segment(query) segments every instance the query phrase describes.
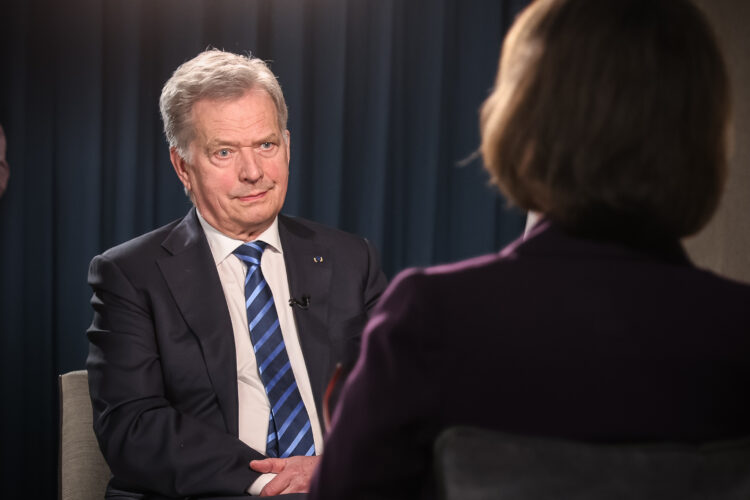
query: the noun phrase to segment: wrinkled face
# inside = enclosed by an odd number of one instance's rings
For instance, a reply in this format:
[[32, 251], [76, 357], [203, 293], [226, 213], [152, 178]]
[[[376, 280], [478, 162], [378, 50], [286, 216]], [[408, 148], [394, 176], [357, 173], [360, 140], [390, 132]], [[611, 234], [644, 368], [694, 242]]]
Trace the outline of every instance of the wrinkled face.
[[279, 129], [275, 105], [270, 96], [263, 90], [251, 90], [238, 99], [230, 100], [201, 99], [193, 106], [192, 117], [195, 134], [189, 148], [190, 163], [181, 157], [173, 147], [170, 153], [174, 168], [201, 214], [212, 226], [228, 236], [245, 241], [252, 240], [269, 227], [282, 208], [287, 190], [289, 167], [289, 133]]

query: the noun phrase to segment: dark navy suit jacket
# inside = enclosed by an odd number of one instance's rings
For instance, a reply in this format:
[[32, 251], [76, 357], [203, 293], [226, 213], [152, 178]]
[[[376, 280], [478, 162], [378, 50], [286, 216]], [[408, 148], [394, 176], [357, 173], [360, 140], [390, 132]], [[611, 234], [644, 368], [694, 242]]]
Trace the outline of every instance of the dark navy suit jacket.
[[317, 499], [396, 498], [432, 498], [432, 443], [444, 427], [470, 425], [529, 435], [550, 436], [594, 442], [653, 441], [697, 442], [750, 434], [750, 286], [722, 278], [691, 265], [678, 242], [639, 248], [572, 237], [548, 222], [542, 222], [525, 242], [518, 241], [501, 252], [451, 265], [406, 271], [396, 278], [381, 299], [365, 331], [360, 358], [342, 392], [322, 460], [307, 498]]
[[[87, 364], [94, 415], [94, 428], [113, 475], [108, 494], [141, 497], [137, 492], [172, 497], [242, 495], [258, 475], [247, 466], [250, 460], [264, 458], [238, 439], [238, 403], [235, 346], [231, 322], [219, 277], [205, 236], [193, 208], [186, 217], [116, 247], [93, 259], [88, 278], [94, 292], [92, 303], [95, 313], [88, 335], [90, 348]], [[279, 230], [292, 298], [310, 297], [308, 309], [294, 308], [301, 346], [319, 413], [323, 393], [337, 362], [345, 362], [348, 353], [357, 352], [360, 336], [369, 312], [387, 285], [372, 247], [362, 238], [301, 219], [279, 216]]]

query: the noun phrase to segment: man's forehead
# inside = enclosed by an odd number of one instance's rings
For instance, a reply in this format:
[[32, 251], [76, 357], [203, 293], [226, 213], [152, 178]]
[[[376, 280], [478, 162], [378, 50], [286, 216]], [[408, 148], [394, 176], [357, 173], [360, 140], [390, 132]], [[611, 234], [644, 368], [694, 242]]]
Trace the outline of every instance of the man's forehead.
[[272, 99], [265, 91], [258, 89], [249, 91], [239, 97], [222, 99], [206, 98], [198, 100], [194, 105], [191, 113], [195, 131], [197, 136], [201, 136], [205, 140], [211, 140], [218, 136], [246, 133], [262, 136], [279, 136], [281, 132], [278, 126], [276, 109]]
[[276, 112], [275, 104], [272, 97], [268, 92], [261, 88], [251, 88], [239, 94], [230, 96], [209, 96], [203, 97], [195, 101], [193, 105], [192, 111], [195, 112], [196, 108], [209, 109], [220, 109], [242, 101], [246, 101], [250, 98], [253, 98], [254, 103], [253, 107], [258, 108], [269, 106]]

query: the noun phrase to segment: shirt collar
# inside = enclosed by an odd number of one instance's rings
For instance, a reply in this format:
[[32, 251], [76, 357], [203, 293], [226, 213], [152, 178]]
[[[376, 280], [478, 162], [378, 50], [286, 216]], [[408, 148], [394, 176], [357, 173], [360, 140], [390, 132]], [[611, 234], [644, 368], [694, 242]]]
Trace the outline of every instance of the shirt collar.
[[[217, 266], [229, 256], [241, 245], [246, 242], [232, 238], [224, 234], [207, 222], [196, 207], [196, 214], [207, 238], [208, 242], [214, 261]], [[255, 241], [260, 240], [267, 244], [267, 249], [279, 254], [282, 250], [279, 236], [278, 225], [278, 215], [269, 227], [263, 232], [258, 237]]]

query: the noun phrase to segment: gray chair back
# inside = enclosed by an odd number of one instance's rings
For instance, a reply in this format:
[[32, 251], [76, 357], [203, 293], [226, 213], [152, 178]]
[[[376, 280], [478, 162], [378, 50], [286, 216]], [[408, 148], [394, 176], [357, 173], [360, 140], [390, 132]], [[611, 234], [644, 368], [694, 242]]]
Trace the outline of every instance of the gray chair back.
[[102, 500], [111, 474], [100, 450], [93, 429], [93, 414], [89, 393], [87, 372], [80, 369], [59, 376], [60, 414], [59, 484], [59, 498], [63, 500]]
[[435, 442], [435, 470], [440, 498], [447, 500], [690, 500], [750, 500], [750, 438], [698, 446], [671, 444], [625, 445], [598, 445], [554, 439], [512, 435], [474, 428], [458, 427], [445, 430]]

